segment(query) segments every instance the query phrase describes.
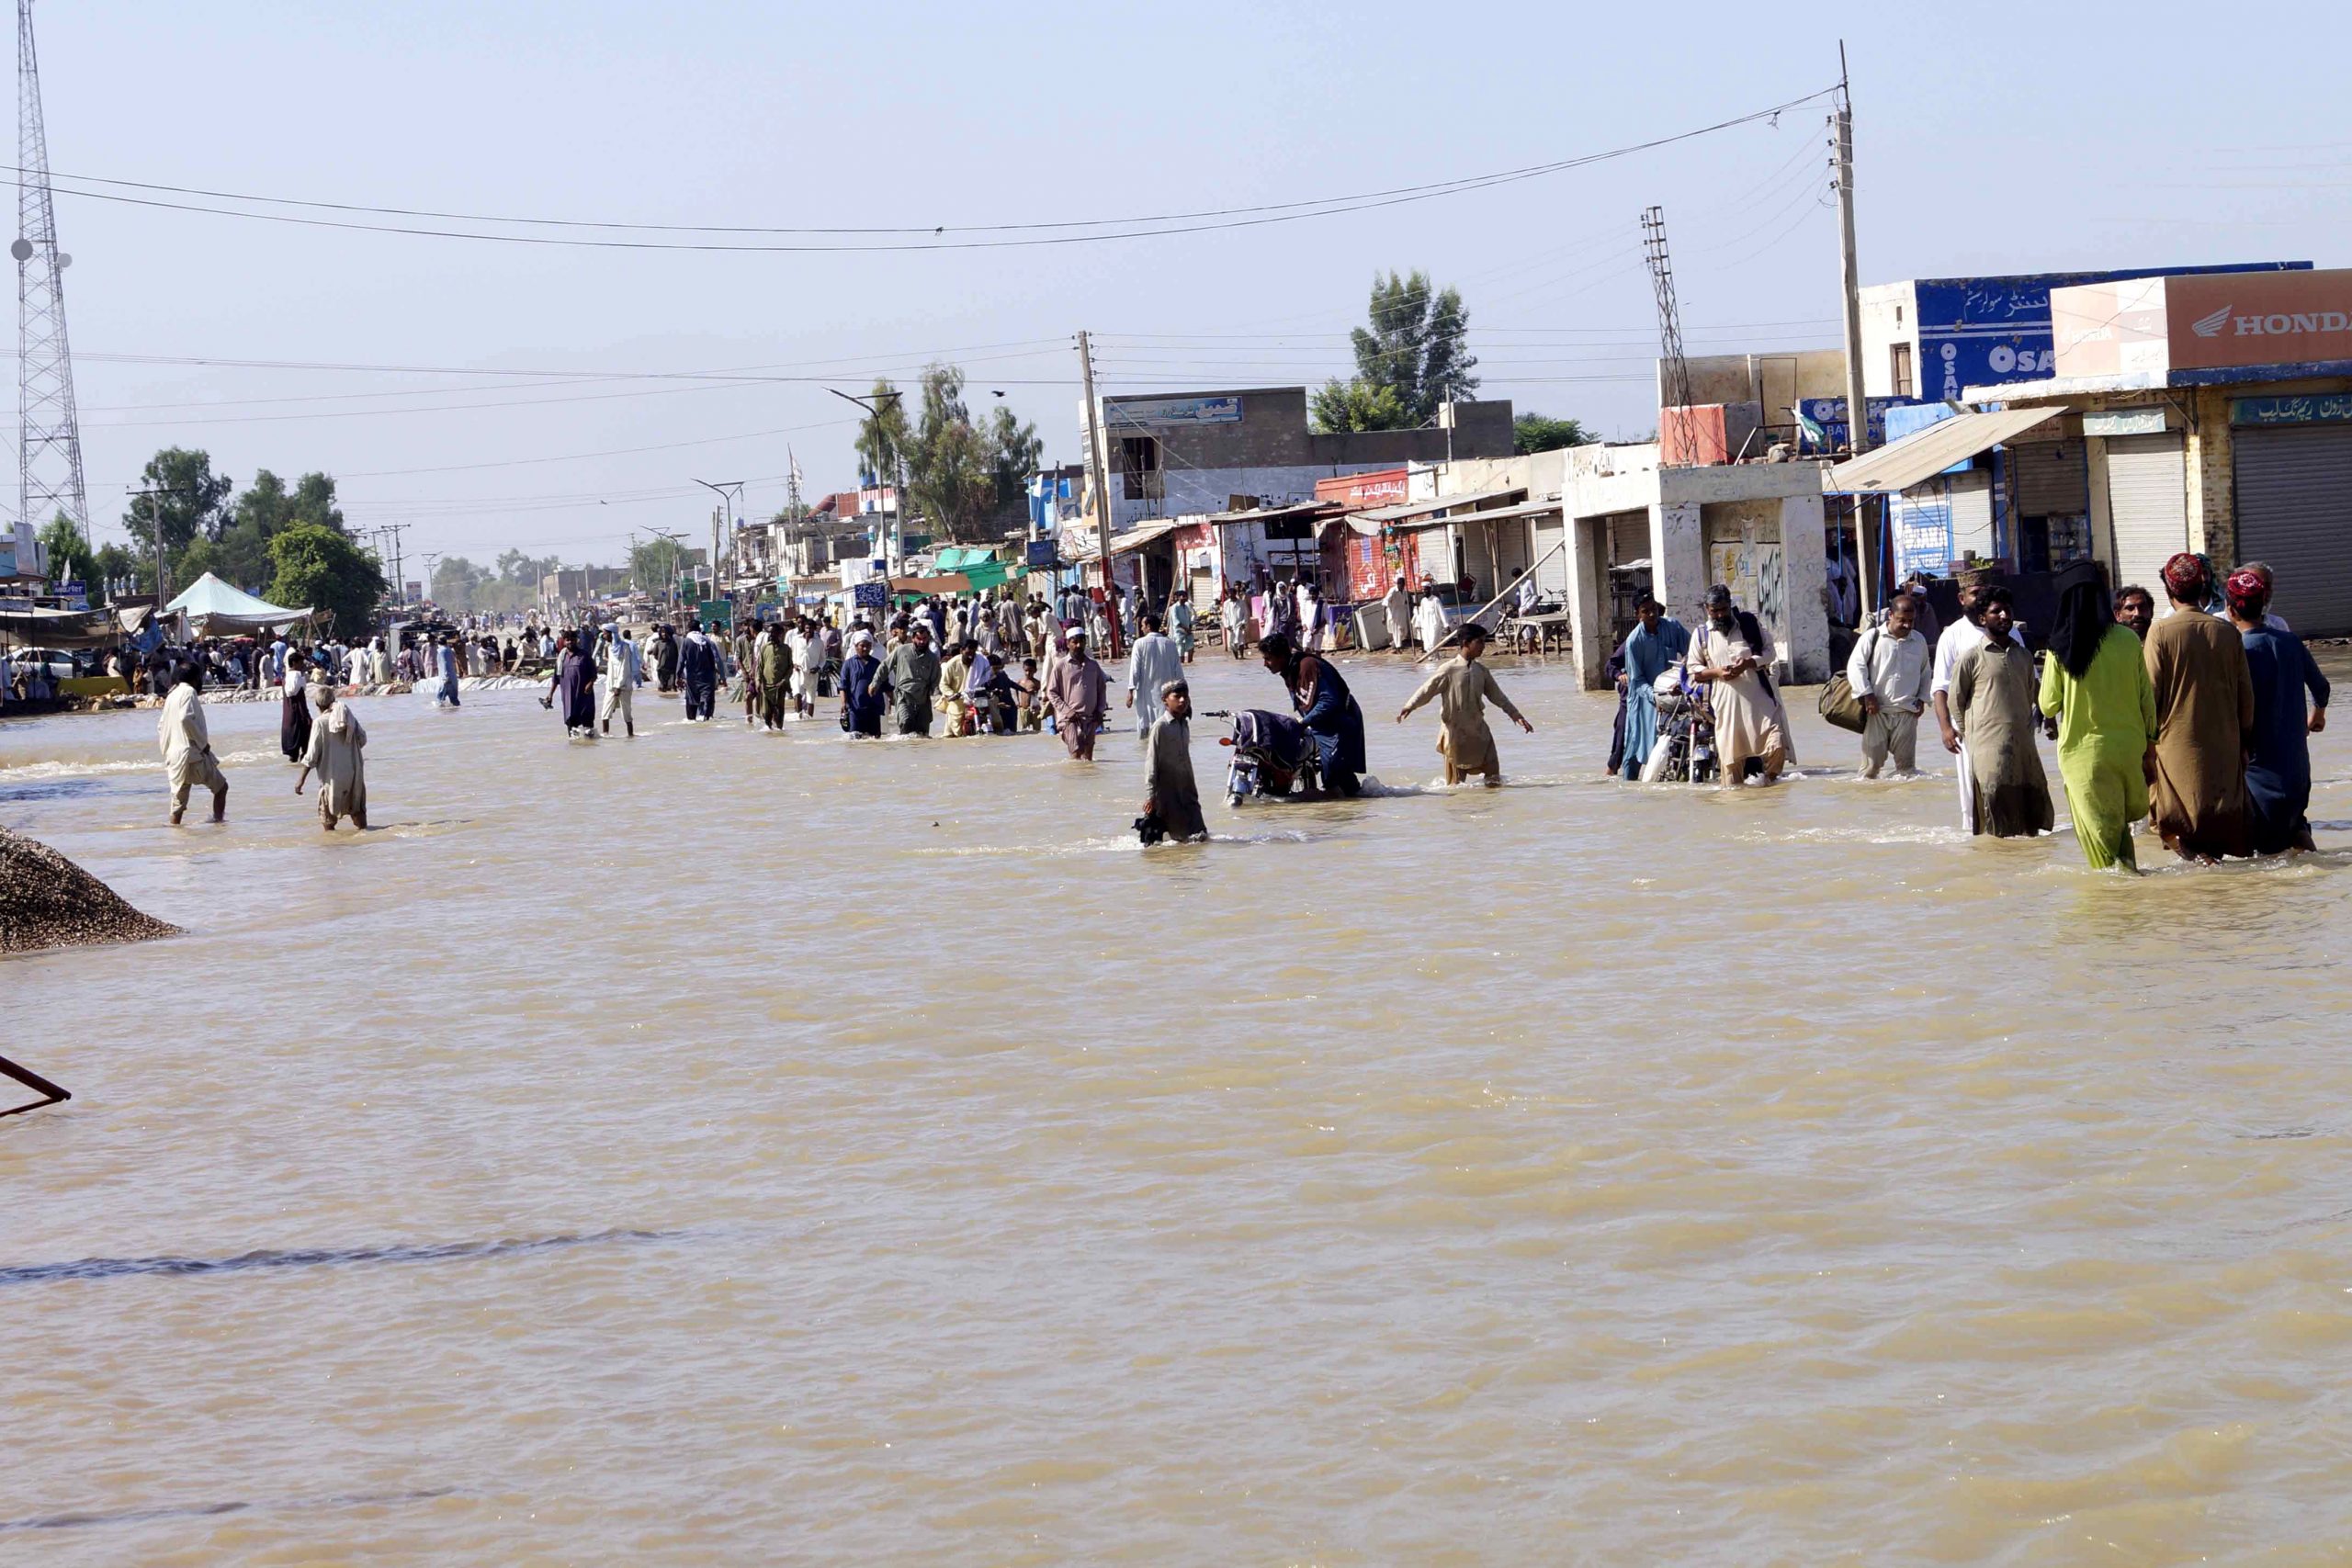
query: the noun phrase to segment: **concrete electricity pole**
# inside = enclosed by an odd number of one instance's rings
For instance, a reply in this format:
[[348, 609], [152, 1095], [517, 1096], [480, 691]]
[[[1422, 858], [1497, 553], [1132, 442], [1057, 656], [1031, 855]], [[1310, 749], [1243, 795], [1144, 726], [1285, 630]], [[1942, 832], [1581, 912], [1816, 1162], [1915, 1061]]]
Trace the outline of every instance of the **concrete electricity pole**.
[[[1852, 115], [1844, 46], [1840, 41], [1841, 76], [1837, 110], [1831, 120], [1837, 187], [1839, 206], [1841, 271], [1849, 454], [1860, 457], [1869, 446], [1867, 403], [1864, 392], [1854, 195]], [[1865, 531], [1862, 522], [1863, 500], [1854, 501], [1860, 604], [1865, 613], [1874, 608], [1877, 565], [1864, 546]]]
[[1107, 477], [1107, 459], [1100, 430], [1089, 332], [1080, 329], [1076, 337], [1080, 362], [1088, 446], [1087, 477], [1093, 499], [1097, 545], [1102, 579], [1109, 646], [1106, 651], [1114, 657], [1119, 653], [1123, 627], [1116, 609], [1111, 550], [1110, 507]]

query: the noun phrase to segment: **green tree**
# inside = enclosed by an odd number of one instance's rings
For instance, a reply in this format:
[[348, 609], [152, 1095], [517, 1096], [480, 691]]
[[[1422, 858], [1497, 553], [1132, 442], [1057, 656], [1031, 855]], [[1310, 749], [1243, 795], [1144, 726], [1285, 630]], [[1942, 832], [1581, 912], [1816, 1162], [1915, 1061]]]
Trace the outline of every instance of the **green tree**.
[[[159, 525], [167, 558], [175, 558], [197, 538], [217, 541], [227, 521], [226, 501], [234, 486], [230, 477], [212, 472], [209, 453], [175, 447], [161, 450], [145, 465], [137, 491], [130, 498], [122, 521], [140, 560], [140, 579], [152, 592], [156, 536]], [[188, 581], [175, 570], [175, 581]]]
[[924, 371], [922, 386], [922, 415], [907, 456], [910, 500], [950, 541], [969, 542], [985, 538], [995, 501], [995, 480], [990, 443], [974, 425], [962, 395], [966, 377], [957, 367], [933, 364]]
[[494, 565], [497, 581], [514, 588], [526, 590], [535, 597], [540, 579], [560, 570], [560, 557], [536, 558], [517, 549], [511, 548], [500, 554]]
[[854, 446], [864, 470], [882, 485], [895, 485], [901, 458], [910, 456], [913, 442], [903, 397], [887, 378], [877, 378], [867, 400], [875, 407], [861, 423]]
[[95, 555], [93, 594], [96, 592], [96, 584], [116, 582], [136, 579], [140, 563], [126, 547], [110, 542], [98, 547]]
[[444, 558], [434, 567], [427, 595], [444, 609], [462, 613], [473, 610], [477, 587], [492, 580], [490, 573], [465, 557], [453, 555]]
[[993, 513], [1001, 522], [1025, 516], [1028, 479], [1037, 470], [1045, 446], [1033, 422], [1022, 422], [1011, 409], [1001, 404], [995, 409], [987, 433], [993, 485]]
[[269, 548], [276, 571], [266, 596], [279, 604], [318, 610], [331, 631], [346, 637], [359, 637], [370, 626], [387, 588], [379, 561], [372, 551], [361, 548], [345, 535], [321, 524], [297, 522], [273, 537]]
[[1523, 456], [1565, 447], [1589, 444], [1597, 439], [1575, 418], [1556, 418], [1531, 412], [1518, 415], [1514, 422], [1514, 453]]
[[1412, 427], [1413, 422], [1408, 418], [1394, 389], [1385, 385], [1373, 385], [1360, 378], [1344, 383], [1333, 379], [1314, 394], [1310, 406], [1317, 430], [1331, 434]]
[[96, 558], [74, 521], [62, 512], [40, 529], [37, 537], [49, 560], [48, 574], [51, 581], [79, 581], [95, 594], [97, 585], [95, 575]]
[[345, 518], [338, 506], [334, 479], [325, 473], [314, 471], [300, 476], [289, 499], [289, 519], [325, 527], [338, 533], [347, 533]]
[[665, 594], [675, 585], [683, 567], [684, 554], [681, 545], [665, 536], [632, 544], [628, 562], [633, 587], [639, 592], [652, 594]]
[[[1457, 288], [1435, 289], [1427, 274], [1418, 269], [1403, 277], [1394, 271], [1374, 277], [1368, 302], [1368, 325], [1350, 334], [1358, 370], [1350, 386], [1360, 390], [1343, 401], [1334, 391], [1335, 382], [1318, 398], [1318, 409], [1327, 402], [1336, 418], [1359, 420], [1359, 423], [1323, 423], [1324, 430], [1416, 428], [1429, 424], [1445, 403], [1467, 400], [1477, 389], [1476, 360], [1466, 349], [1467, 314]], [[1375, 396], [1384, 389], [1393, 394], [1394, 407]]]

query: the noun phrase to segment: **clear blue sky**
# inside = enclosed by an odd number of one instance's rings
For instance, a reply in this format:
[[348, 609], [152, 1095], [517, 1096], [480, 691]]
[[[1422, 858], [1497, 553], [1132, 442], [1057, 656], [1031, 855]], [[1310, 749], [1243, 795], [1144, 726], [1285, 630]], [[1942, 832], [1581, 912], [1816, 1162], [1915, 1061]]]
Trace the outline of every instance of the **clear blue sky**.
[[[1510, 169], [1678, 132], [1827, 86], [1844, 28], [1856, 81], [1863, 278], [2285, 257], [2344, 263], [2352, 138], [2339, 106], [2352, 21], [2340, 5], [2260, 9], [2027, 6], [1804, 8], [1264, 4], [1188, 6], [524, 3], [337, 6], [261, 0], [185, 6], [48, 3], [38, 15], [52, 167], [66, 173], [364, 204], [643, 222], [852, 227], [1091, 218], [1295, 200]], [[124, 490], [157, 446], [202, 446], [242, 486], [258, 468], [337, 474], [354, 525], [412, 521], [407, 547], [490, 558], [510, 544], [577, 560], [617, 560], [632, 528], [704, 526], [709, 507], [689, 479], [750, 479], [752, 513], [780, 504], [789, 442], [815, 493], [854, 482], [848, 408], [814, 386], [596, 381], [123, 363], [102, 354], [529, 371], [686, 371], [796, 365], [853, 390], [941, 355], [967, 365], [978, 410], [1000, 389], [1061, 459], [1078, 456], [1075, 329], [1096, 332], [1105, 390], [1312, 382], [1349, 367], [1344, 343], [1374, 269], [1423, 267], [1464, 291], [1487, 393], [1630, 436], [1650, 429], [1654, 320], [1635, 215], [1665, 204], [1693, 351], [1835, 344], [1837, 250], [1818, 105], [1762, 126], [1493, 190], [1304, 222], [1133, 242], [925, 254], [718, 254], [561, 250], [311, 229], [59, 197], [93, 515], [116, 538]]]

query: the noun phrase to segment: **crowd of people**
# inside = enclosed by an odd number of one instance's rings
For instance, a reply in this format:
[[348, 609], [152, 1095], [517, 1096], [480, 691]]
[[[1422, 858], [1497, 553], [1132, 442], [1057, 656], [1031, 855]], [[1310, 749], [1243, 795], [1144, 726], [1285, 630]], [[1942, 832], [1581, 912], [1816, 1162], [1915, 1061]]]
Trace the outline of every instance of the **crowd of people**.
[[[2324, 730], [2330, 686], [2305, 646], [2270, 608], [2274, 576], [2258, 561], [2220, 575], [2201, 555], [2179, 553], [2163, 570], [2165, 608], [2140, 584], [2109, 595], [2093, 581], [2065, 590], [2039, 668], [2016, 624], [2014, 594], [1998, 582], [1963, 581], [1958, 621], [1937, 629], [1924, 579], [1911, 578], [1858, 637], [1842, 674], [1860, 708], [1861, 777], [1916, 773], [1919, 727], [1931, 715], [1943, 748], [1956, 759], [1959, 823], [1968, 833], [2009, 838], [2052, 831], [2056, 806], [2036, 739], [2055, 740], [2060, 785], [2087, 864], [2136, 868], [2134, 828], [2143, 820], [2174, 854], [2200, 863], [2311, 849], [2309, 735]], [[1658, 690], [1684, 675], [1703, 684], [1724, 780], [1732, 786], [1771, 782], [1794, 760], [1785, 713], [1769, 672], [1774, 652], [1767, 634], [1717, 586], [1696, 634], [1645, 598], [1636, 626], [1614, 658], [1623, 701], [1611, 771], [1634, 778], [1657, 743]]]
[[[227, 640], [164, 659], [117, 653], [127, 678], [155, 681], [165, 696], [160, 731], [176, 823], [198, 786], [224, 810], [227, 784], [211, 755], [198, 694], [212, 682], [276, 687], [281, 697], [280, 750], [319, 783], [322, 821], [366, 823], [365, 730], [341, 694], [405, 680], [455, 707], [461, 676], [542, 667], [570, 736], [634, 735], [638, 688], [682, 696], [688, 722], [717, 723], [721, 700], [749, 726], [776, 731], [831, 708], [851, 738], [1054, 734], [1072, 759], [1090, 762], [1120, 700], [1146, 762], [1147, 797], [1137, 826], [1148, 841], [1204, 834], [1189, 756], [1190, 688], [1199, 621], [1182, 595], [1148, 608], [1137, 594], [1071, 592], [1053, 599], [1008, 592], [918, 603], [887, 616], [796, 611], [723, 626], [657, 625], [641, 638], [624, 624], [411, 637], [306, 644], [281, 636]], [[2309, 736], [2324, 728], [2330, 688], [2306, 648], [2269, 608], [2273, 577], [2259, 562], [2220, 575], [2199, 555], [2180, 554], [2164, 568], [2164, 599], [2135, 584], [2110, 596], [2087, 580], [2066, 590], [2040, 662], [2018, 632], [2011, 591], [1987, 580], [1962, 582], [1959, 619], [1939, 627], [1923, 580], [1912, 579], [1859, 632], [1842, 673], [1857, 707], [1861, 778], [1917, 773], [1920, 728], [1928, 718], [1956, 766], [1958, 819], [1966, 832], [2006, 838], [2052, 831], [2056, 802], [2036, 740], [2055, 740], [2058, 781], [2088, 864], [2136, 866], [2134, 829], [2144, 820], [2175, 854], [2202, 862], [2311, 848]], [[1612, 661], [1621, 697], [1609, 772], [1636, 779], [1661, 741], [1660, 701], [1682, 692], [1703, 709], [1724, 784], [1770, 785], [1797, 761], [1770, 631], [1718, 585], [1690, 628], [1648, 596]], [[1366, 770], [1364, 721], [1310, 596], [1227, 586], [1216, 612], [1229, 648], [1250, 640], [1311, 745], [1317, 777], [1329, 794], [1358, 794]], [[1532, 730], [1483, 660], [1491, 632], [1471, 620], [1415, 642], [1456, 648], [1399, 709], [1398, 723], [1434, 701], [1446, 782], [1501, 780], [1488, 707]], [[1114, 629], [1130, 635], [1120, 682], [1096, 656]], [[1390, 613], [1426, 616], [1400, 580]]]

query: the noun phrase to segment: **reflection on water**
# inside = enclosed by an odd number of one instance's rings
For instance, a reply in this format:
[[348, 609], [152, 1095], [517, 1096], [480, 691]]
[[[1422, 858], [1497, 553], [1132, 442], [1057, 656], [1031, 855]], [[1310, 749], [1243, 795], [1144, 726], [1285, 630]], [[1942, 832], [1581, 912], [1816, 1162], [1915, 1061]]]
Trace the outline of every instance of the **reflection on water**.
[[[571, 745], [526, 692], [366, 704], [374, 832], [322, 837], [261, 705], [212, 711], [232, 787], [228, 825], [167, 829], [151, 715], [0, 727], [0, 819], [69, 852], [185, 938], [6, 963], [6, 1052], [74, 1089], [76, 1100], [0, 1129], [8, 1290], [10, 1439], [0, 1521], [105, 1520], [24, 1536], [43, 1564], [371, 1559], [483, 1565], [531, 1561], [1718, 1561], [2322, 1559], [2352, 1533], [2352, 1479], [2334, 1397], [2352, 1362], [2346, 1055], [2352, 789], [2338, 733], [2320, 738], [2317, 857], [2129, 878], [2084, 871], [2072, 839], [1977, 844], [1953, 829], [1950, 773], [1871, 786], [1843, 773], [1852, 742], [1800, 717], [1808, 776], [1765, 792], [1641, 790], [1598, 778], [1610, 710], [1553, 670], [1503, 674], [1540, 731], [1500, 740], [1515, 788], [1439, 790], [1429, 721], [1372, 727], [1382, 799], [1210, 813], [1211, 845], [1137, 847], [1134, 740], [1107, 736], [1090, 772], [1038, 739], [855, 747], [821, 720], [779, 736], [652, 722], [637, 740]], [[141, 1264], [439, 1253], [449, 1267], [163, 1269]], [[1256, 668], [1205, 660], [1194, 684], [1204, 708], [1266, 701]], [[1366, 713], [1394, 713], [1410, 675], [1354, 664]], [[1214, 790], [1219, 726], [1199, 722], [1194, 761]]]

